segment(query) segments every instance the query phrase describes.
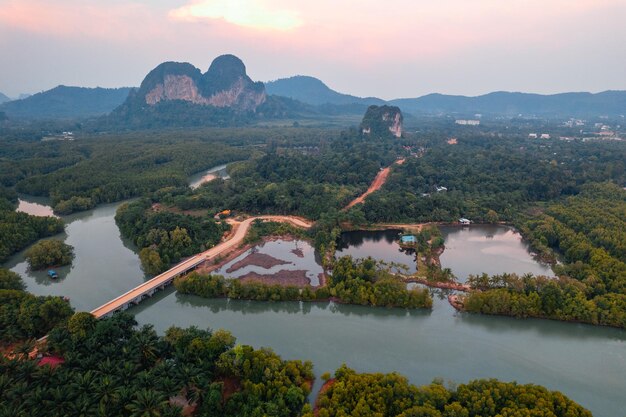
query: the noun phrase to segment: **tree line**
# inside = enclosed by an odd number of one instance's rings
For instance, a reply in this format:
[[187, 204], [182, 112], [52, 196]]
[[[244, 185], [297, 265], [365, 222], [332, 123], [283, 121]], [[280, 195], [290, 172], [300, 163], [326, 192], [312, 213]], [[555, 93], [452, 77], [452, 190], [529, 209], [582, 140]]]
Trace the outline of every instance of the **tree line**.
[[6, 261], [10, 256], [23, 249], [39, 239], [57, 234], [64, 230], [64, 225], [62, 220], [51, 217], [41, 217], [29, 215], [25, 213], [15, 211], [17, 199], [16, 193], [0, 185], [0, 263]]
[[568, 277], [552, 278], [542, 276], [507, 274], [488, 276], [484, 274], [480, 276], [470, 276], [468, 282], [474, 290], [462, 298], [464, 310], [468, 312], [497, 315], [504, 315], [522, 318], [532, 317], [584, 323], [622, 328], [626, 328], [626, 299], [623, 294], [609, 293], [593, 296], [593, 290], [584, 283]]
[[64, 322], [74, 313], [68, 301], [56, 296], [35, 296], [25, 291], [24, 283], [19, 275], [6, 269], [0, 269], [0, 343], [5, 344], [43, 336], [56, 326]]
[[432, 308], [432, 297], [427, 289], [416, 289], [408, 290], [405, 283], [380, 267], [378, 262], [370, 258], [355, 261], [349, 255], [335, 262], [327, 286], [315, 287], [306, 286], [302, 288], [291, 286], [271, 285], [255, 282], [243, 282], [237, 279], [226, 279], [220, 275], [201, 274], [195, 271], [185, 276], [177, 277], [174, 282], [177, 291], [183, 294], [192, 294], [208, 298], [226, 298], [265, 301], [308, 301], [333, 299], [342, 303], [386, 307], [413, 308]]
[[447, 389], [440, 380], [420, 387], [408, 383], [408, 379], [397, 373], [384, 374], [378, 373], [358, 373], [344, 365], [335, 371], [334, 378], [327, 381], [316, 402], [315, 410], [304, 413], [304, 417], [376, 416], [385, 417], [480, 417], [520, 416], [591, 417], [592, 413], [557, 391], [552, 391], [537, 385], [500, 382], [494, 379], [476, 380]]

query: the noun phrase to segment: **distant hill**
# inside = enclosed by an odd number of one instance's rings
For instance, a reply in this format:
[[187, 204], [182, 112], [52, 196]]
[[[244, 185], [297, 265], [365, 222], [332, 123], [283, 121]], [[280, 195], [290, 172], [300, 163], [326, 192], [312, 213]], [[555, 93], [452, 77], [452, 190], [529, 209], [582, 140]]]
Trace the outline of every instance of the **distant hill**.
[[363, 98], [337, 92], [331, 89], [319, 79], [313, 77], [300, 75], [292, 77], [276, 80], [265, 83], [266, 91], [270, 94], [291, 98], [305, 103], [317, 106], [327, 104], [344, 106], [342, 105], [360, 104], [364, 106], [368, 106], [374, 104], [384, 104], [383, 100], [371, 97]]
[[7, 96], [0, 92], [0, 104], [10, 101], [11, 99]]
[[551, 95], [547, 95], [507, 92], [496, 92], [474, 97], [434, 94], [413, 98], [391, 100], [389, 103], [400, 107], [403, 111], [413, 113], [458, 113], [462, 114], [477, 113], [496, 115], [515, 116], [519, 114], [543, 116], [556, 116], [561, 115], [578, 116], [617, 115], [626, 114], [626, 91], [608, 91], [595, 94], [589, 93], [566, 93]]
[[126, 99], [131, 88], [117, 88], [113, 89], [73, 87], [61, 85], [50, 90], [35, 94], [25, 99], [11, 101], [0, 105], [0, 111], [4, 112], [11, 118], [33, 119], [74, 118], [97, 116], [109, 113]]
[[295, 76], [266, 83], [266, 89], [268, 93], [291, 98], [318, 107], [319, 111], [324, 114], [360, 113], [370, 105], [390, 104], [400, 107], [405, 113], [422, 114], [467, 114], [480, 113], [505, 116], [529, 115], [546, 116], [574, 116], [619, 115], [626, 113], [626, 91], [608, 91], [596, 94], [586, 93], [569, 93], [546, 95], [509, 92], [496, 92], [474, 97], [454, 95], [431, 94], [415, 98], [398, 99], [387, 101], [373, 97], [363, 98], [341, 93], [331, 89], [319, 79], [307, 76]]

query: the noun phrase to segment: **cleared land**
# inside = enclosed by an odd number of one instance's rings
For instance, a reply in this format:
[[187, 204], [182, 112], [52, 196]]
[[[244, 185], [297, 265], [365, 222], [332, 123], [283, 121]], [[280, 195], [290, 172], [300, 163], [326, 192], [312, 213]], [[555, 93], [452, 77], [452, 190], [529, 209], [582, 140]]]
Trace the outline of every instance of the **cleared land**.
[[[366, 192], [361, 195], [349, 203], [343, 210], [347, 210], [356, 205], [364, 202], [364, 201], [369, 195], [378, 190], [384, 185], [387, 180], [392, 166], [390, 166], [381, 170], [377, 175]], [[400, 164], [404, 163], [404, 159], [400, 159], [395, 162], [395, 164]]]

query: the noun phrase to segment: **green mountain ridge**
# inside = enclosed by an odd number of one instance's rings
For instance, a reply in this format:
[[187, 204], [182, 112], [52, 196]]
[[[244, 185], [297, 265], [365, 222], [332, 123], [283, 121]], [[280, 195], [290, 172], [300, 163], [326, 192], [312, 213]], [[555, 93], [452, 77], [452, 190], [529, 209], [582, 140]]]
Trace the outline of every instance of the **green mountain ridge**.
[[299, 75], [263, 83], [251, 80], [242, 61], [234, 55], [223, 55], [216, 58], [205, 73], [189, 63], [164, 62], [148, 73], [138, 89], [124, 88], [112, 89], [59, 86], [24, 99], [2, 102], [10, 99], [0, 93], [0, 111], [10, 119], [69, 119], [108, 115], [107, 120], [129, 127], [204, 126], [221, 126], [248, 123], [257, 119], [288, 118], [322, 118], [330, 116], [363, 115], [370, 105], [391, 105], [399, 107], [407, 117], [414, 115], [455, 115], [461, 117], [472, 117], [477, 113], [492, 116], [516, 117], [520, 115], [534, 117], [577, 117], [618, 116], [626, 114], [626, 91], [607, 91], [598, 93], [578, 92], [547, 95], [500, 91], [473, 97], [458, 95], [430, 94], [414, 98], [403, 98], [386, 101], [375, 97], [359, 97], [335, 91], [315, 77]]
[[266, 89], [270, 94], [287, 97], [312, 105], [342, 105], [359, 104], [367, 106], [374, 104], [384, 104], [384, 100], [378, 98], [372, 97], [363, 98], [351, 95], [340, 93], [330, 88], [319, 79], [309, 76], [298, 75], [292, 77], [270, 81], [265, 83]]
[[400, 107], [405, 113], [422, 114], [461, 114], [466, 115], [481, 113], [493, 115], [514, 116], [520, 115], [557, 116], [561, 115], [576, 116], [620, 115], [626, 114], [626, 91], [607, 91], [598, 93], [578, 92], [547, 95], [500, 91], [474, 97], [458, 95], [430, 94], [414, 98], [403, 98], [386, 101], [375, 97], [363, 98], [347, 94], [343, 94], [331, 89], [319, 79], [308, 76], [295, 76], [266, 83], [266, 88], [269, 93], [292, 98], [307, 104], [331, 106], [361, 105], [363, 109], [372, 104], [388, 104]]
[[67, 86], [60, 85], [50, 90], [35, 94], [25, 99], [6, 102], [0, 105], [0, 112], [4, 112], [9, 118], [28, 119], [64, 119], [100, 116], [108, 113], [124, 101], [132, 88], [91, 88]]

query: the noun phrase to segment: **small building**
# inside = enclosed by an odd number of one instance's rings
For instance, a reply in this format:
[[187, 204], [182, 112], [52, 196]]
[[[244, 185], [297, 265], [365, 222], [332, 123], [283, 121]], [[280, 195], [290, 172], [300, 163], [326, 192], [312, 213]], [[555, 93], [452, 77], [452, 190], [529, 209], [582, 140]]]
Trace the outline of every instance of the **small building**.
[[549, 139], [552, 137], [548, 134], [545, 133], [541, 134], [540, 139]]
[[441, 186], [436, 186], [436, 191], [439, 192], [443, 192], [448, 190], [447, 187]]
[[471, 220], [470, 220], [466, 218], [460, 218], [459, 221], [461, 225], [469, 225], [471, 224]]
[[539, 136], [535, 133], [531, 133], [527, 136], [531, 139], [537, 139], [538, 137]]

